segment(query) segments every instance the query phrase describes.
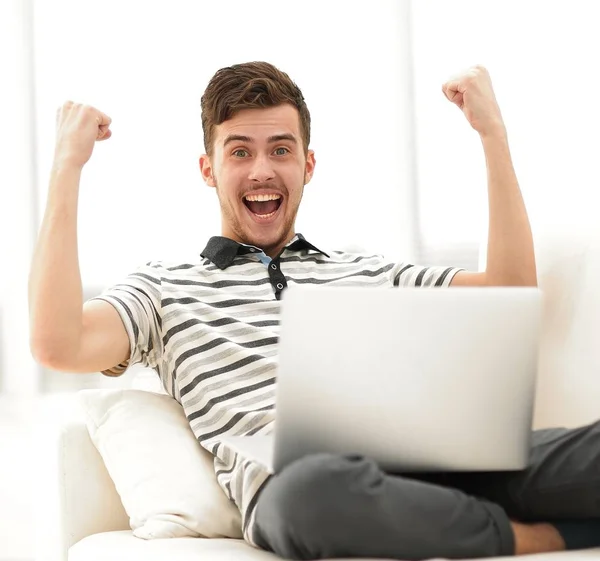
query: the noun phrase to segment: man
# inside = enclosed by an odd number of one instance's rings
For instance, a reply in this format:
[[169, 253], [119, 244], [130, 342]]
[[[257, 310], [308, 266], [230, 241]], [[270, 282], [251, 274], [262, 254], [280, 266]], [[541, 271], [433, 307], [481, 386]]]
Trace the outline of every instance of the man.
[[[236, 65], [217, 71], [202, 97], [202, 121], [206, 151], [199, 163], [204, 181], [216, 190], [222, 213], [222, 236], [213, 237], [195, 262], [170, 264], [151, 262], [93, 300], [83, 304], [76, 235], [77, 201], [82, 168], [91, 156], [95, 142], [111, 138], [111, 118], [95, 108], [68, 102], [58, 111], [55, 155], [46, 208], [30, 275], [31, 349], [38, 362], [61, 371], [119, 373], [137, 362], [156, 369], [166, 390], [181, 404], [199, 443], [215, 456], [216, 477], [225, 493], [241, 510], [245, 540], [285, 557], [301, 559], [350, 556], [420, 559], [434, 556], [472, 557], [529, 553], [595, 545], [593, 517], [600, 516], [600, 432], [598, 424], [573, 431], [560, 430], [535, 432], [530, 469], [517, 473], [414, 475], [410, 477], [382, 473], [370, 459], [320, 455], [304, 458], [272, 478], [256, 464], [233, 453], [220, 441], [224, 434], [267, 434], [273, 427], [280, 297], [287, 285], [302, 283], [371, 286], [444, 286], [537, 285], [531, 229], [510, 157], [504, 123], [486, 69], [477, 66], [442, 86], [445, 96], [459, 107], [481, 138], [487, 163], [490, 213], [488, 265], [485, 272], [388, 262], [380, 256], [323, 251], [295, 232], [295, 220], [303, 192], [315, 169], [315, 154], [310, 148], [310, 116], [301, 91], [284, 72], [263, 62]], [[577, 523], [562, 518], [588, 518]]]

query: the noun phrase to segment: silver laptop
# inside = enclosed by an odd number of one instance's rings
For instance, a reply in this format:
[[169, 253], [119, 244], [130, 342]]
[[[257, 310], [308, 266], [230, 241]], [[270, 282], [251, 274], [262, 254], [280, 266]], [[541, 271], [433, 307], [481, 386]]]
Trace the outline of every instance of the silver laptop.
[[536, 380], [541, 312], [541, 291], [536, 288], [404, 288], [400, 289], [309, 287], [288, 287], [282, 300], [275, 430], [270, 436], [229, 437], [223, 440], [237, 452], [264, 465], [272, 474], [305, 455], [322, 452], [369, 456], [385, 470], [390, 472], [508, 470], [525, 468], [528, 462]]

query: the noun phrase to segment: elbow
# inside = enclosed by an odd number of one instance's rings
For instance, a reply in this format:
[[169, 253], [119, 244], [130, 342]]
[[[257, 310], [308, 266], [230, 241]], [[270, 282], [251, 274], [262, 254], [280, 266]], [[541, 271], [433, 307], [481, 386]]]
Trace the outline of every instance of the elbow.
[[55, 354], [48, 345], [45, 345], [40, 342], [30, 338], [30, 349], [31, 355], [35, 361], [37, 363], [45, 368], [54, 369], [54, 363], [56, 360]]
[[51, 370], [63, 370], [65, 366], [65, 354], [59, 345], [54, 342], [43, 340], [32, 336], [30, 339], [30, 351], [33, 358], [40, 365]]
[[31, 318], [29, 332], [29, 347], [32, 358], [40, 365], [51, 370], [66, 371], [72, 366], [73, 358], [77, 356], [81, 335], [78, 330], [61, 328], [56, 322], [41, 321]]

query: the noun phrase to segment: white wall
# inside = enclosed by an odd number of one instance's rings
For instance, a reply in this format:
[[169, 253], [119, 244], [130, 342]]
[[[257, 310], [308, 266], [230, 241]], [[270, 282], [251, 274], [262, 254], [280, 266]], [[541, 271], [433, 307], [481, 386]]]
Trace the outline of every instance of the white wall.
[[480, 63], [488, 67], [507, 126], [515, 165], [535, 233], [562, 223], [567, 229], [583, 222], [597, 222], [596, 190], [600, 184], [600, 169], [596, 164], [599, 147], [600, 113], [598, 90], [597, 54], [600, 50], [600, 36], [597, 29], [597, 3], [584, 0], [462, 0], [455, 2], [440, 0], [421, 0], [413, 3], [413, 32], [415, 43], [418, 157], [418, 174], [423, 242], [430, 247], [449, 242], [471, 242], [484, 239], [487, 227], [487, 199], [484, 162], [479, 140], [460, 112], [444, 98], [440, 86], [450, 75], [473, 64]]
[[26, 22], [30, 13], [30, 2], [18, 0], [3, 0], [0, 4], [0, 75], [2, 79], [0, 90], [0, 105], [2, 109], [0, 141], [0, 559], [25, 559], [32, 556], [31, 510], [33, 502], [30, 490], [31, 479], [34, 474], [31, 454], [30, 423], [32, 410], [29, 398], [37, 389], [37, 369], [30, 356], [28, 347], [27, 276], [33, 237], [34, 168], [32, 164], [32, 123], [29, 75], [29, 32]]
[[30, 2], [26, 0], [6, 0], [0, 3], [0, 72], [2, 79], [0, 90], [0, 106], [2, 110], [2, 131], [0, 138], [0, 391], [13, 395], [29, 396], [37, 390], [38, 370], [29, 353], [28, 335], [27, 280], [35, 227], [35, 168], [33, 158], [33, 101], [30, 81], [31, 55]]

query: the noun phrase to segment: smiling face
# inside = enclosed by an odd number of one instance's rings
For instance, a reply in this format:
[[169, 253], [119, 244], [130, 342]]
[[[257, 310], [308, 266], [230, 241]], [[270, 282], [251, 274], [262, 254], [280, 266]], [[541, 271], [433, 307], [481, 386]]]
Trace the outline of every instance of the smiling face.
[[211, 156], [203, 155], [200, 159], [200, 169], [205, 182], [216, 189], [220, 204], [222, 221], [222, 235], [239, 242], [256, 246], [264, 250], [269, 256], [274, 257], [295, 234], [295, 220], [302, 197], [304, 186], [312, 177], [315, 165], [314, 152], [303, 147], [298, 110], [291, 105], [286, 103], [275, 107], [241, 110], [230, 119], [216, 126]]

